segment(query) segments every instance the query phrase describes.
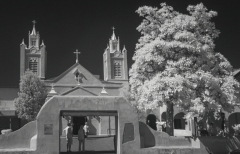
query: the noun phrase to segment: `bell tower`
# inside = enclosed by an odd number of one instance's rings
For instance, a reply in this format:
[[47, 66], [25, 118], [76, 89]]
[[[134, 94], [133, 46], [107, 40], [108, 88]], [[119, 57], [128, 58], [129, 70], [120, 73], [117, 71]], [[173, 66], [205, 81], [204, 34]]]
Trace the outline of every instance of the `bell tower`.
[[110, 39], [109, 38], [109, 43], [107, 46], [103, 55], [104, 76], [104, 80], [118, 83], [123, 83], [128, 82], [128, 76], [127, 57], [127, 51], [125, 47], [125, 45], [121, 51], [120, 48], [120, 40], [118, 36], [118, 39], [117, 39], [114, 32], [115, 28], [113, 26], [113, 33]]
[[45, 79], [45, 75], [46, 63], [47, 59], [46, 58], [47, 54], [46, 49], [46, 45], [45, 47], [43, 40], [41, 46], [40, 44], [40, 36], [39, 32], [36, 32], [36, 28], [35, 27], [36, 21], [33, 21], [33, 28], [31, 33], [29, 32], [28, 48], [27, 46], [24, 42], [24, 38], [20, 46], [20, 77], [27, 69], [31, 70], [34, 73], [38, 75], [41, 79]]

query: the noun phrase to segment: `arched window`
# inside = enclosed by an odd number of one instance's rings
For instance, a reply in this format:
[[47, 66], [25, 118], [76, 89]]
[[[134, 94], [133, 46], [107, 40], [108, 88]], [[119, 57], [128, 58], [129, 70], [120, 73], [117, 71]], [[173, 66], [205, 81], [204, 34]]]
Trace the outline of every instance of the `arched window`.
[[166, 122], [166, 112], [163, 112], [161, 116], [161, 120], [162, 122]]
[[185, 127], [185, 120], [184, 117], [186, 115], [182, 112], [178, 113], [174, 116], [174, 128], [177, 129], [183, 129], [184, 131]]
[[119, 61], [114, 61], [114, 77], [121, 77], [121, 62]]
[[229, 132], [232, 136], [234, 133], [234, 131], [233, 126], [239, 124], [240, 124], [240, 112], [234, 112], [236, 113], [232, 113], [228, 118], [229, 126]]
[[152, 129], [157, 130], [156, 123], [156, 116], [154, 114], [150, 114], [148, 116], [147, 115], [146, 124], [150, 126]]
[[29, 68], [33, 73], [37, 74], [38, 72], [38, 58], [30, 58], [29, 61]]

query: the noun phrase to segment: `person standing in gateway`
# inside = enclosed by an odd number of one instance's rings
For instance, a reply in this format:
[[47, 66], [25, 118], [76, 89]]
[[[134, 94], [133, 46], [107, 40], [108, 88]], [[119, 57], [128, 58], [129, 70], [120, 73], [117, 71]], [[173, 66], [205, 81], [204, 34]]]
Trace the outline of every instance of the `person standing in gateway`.
[[67, 126], [63, 131], [65, 131], [66, 135], [67, 148], [67, 152], [71, 152], [72, 138], [73, 137], [72, 132], [72, 127], [71, 123], [68, 123]]
[[85, 138], [87, 138], [89, 131], [89, 125], [88, 127], [87, 122], [85, 122], [85, 124], [83, 128], [85, 132]]
[[78, 135], [79, 145], [79, 152], [83, 151], [84, 153], [85, 151], [85, 132], [83, 128], [83, 125], [81, 125], [78, 131]]

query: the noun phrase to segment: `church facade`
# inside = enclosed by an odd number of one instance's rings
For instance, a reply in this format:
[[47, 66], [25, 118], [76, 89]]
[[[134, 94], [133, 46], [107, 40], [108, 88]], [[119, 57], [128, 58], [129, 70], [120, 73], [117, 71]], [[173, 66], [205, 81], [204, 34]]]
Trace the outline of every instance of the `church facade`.
[[[114, 30], [112, 35], [109, 40], [109, 44], [103, 53], [103, 79], [100, 79], [99, 75], [94, 75], [81, 65], [78, 60], [78, 51], [74, 52], [76, 55], [76, 63], [75, 63], [61, 74], [53, 78], [47, 79], [46, 80], [47, 57], [46, 45], [40, 38], [40, 33], [36, 31], [35, 22], [33, 20], [33, 28], [28, 38], [28, 45], [25, 44], [24, 39], [20, 45], [20, 76], [28, 69], [38, 75], [40, 79], [44, 82], [49, 92], [47, 100], [54, 95], [67, 96], [97, 96], [101, 95], [114, 96], [119, 96], [119, 90], [123, 84], [128, 82], [128, 75], [127, 52], [126, 48], [120, 49], [120, 39], [116, 38]], [[0, 122], [5, 124], [0, 126], [0, 129], [12, 129], [13, 131], [18, 129], [26, 123], [17, 118], [13, 101], [17, 97], [18, 88], [0, 88], [0, 98]], [[115, 123], [113, 117], [101, 117], [91, 116], [87, 117], [75, 116], [62, 116], [62, 127], [66, 126], [69, 120], [73, 123], [74, 134], [76, 134], [78, 127], [86, 122], [90, 125], [90, 134], [97, 135], [114, 133], [114, 128], [115, 126], [110, 123]], [[9, 98], [3, 98], [7, 96]]]
[[[119, 90], [123, 85], [124, 83], [128, 83], [128, 74], [127, 51], [124, 45], [123, 49], [120, 48], [120, 39], [116, 37], [113, 28], [113, 33], [109, 40], [109, 43], [107, 47], [103, 52], [103, 79], [100, 79], [99, 75], [94, 75], [81, 65], [78, 60], [78, 51], [74, 52], [76, 55], [76, 62], [61, 74], [53, 78], [46, 79], [47, 59], [47, 53], [46, 46], [43, 41], [40, 40], [40, 34], [36, 31], [35, 22], [33, 22], [33, 28], [28, 37], [28, 45], [25, 44], [24, 39], [20, 45], [20, 76], [28, 69], [37, 74], [44, 82], [49, 92], [47, 100], [55, 95], [64, 96], [97, 96], [101, 95], [112, 96], [119, 96]], [[90, 130], [90, 134], [95, 135], [114, 135], [115, 131], [115, 117], [107, 116], [92, 116], [70, 115], [63, 115], [61, 118], [61, 130], [65, 127], [70, 120], [73, 124], [73, 133], [76, 135], [78, 128], [86, 122], [88, 123]], [[19, 87], [8, 87], [6, 88], [0, 88], [0, 131], [3, 129], [9, 129], [16, 130], [22, 127], [26, 122], [26, 121], [19, 119], [16, 114], [13, 100], [18, 97]], [[192, 134], [195, 130], [196, 124], [193, 119], [187, 120], [184, 119], [185, 111], [179, 111], [177, 107], [174, 107], [174, 128], [175, 126], [174, 135], [177, 136], [192, 136]], [[156, 131], [156, 122], [166, 122], [166, 106], [162, 106], [152, 111], [147, 111], [144, 121]], [[223, 111], [225, 115], [226, 123], [223, 129], [228, 126], [230, 132], [233, 132], [232, 126], [235, 124], [240, 124], [240, 109], [237, 105], [235, 108], [235, 112], [230, 114]], [[234, 72], [234, 76], [238, 79], [240, 70], [240, 68]]]

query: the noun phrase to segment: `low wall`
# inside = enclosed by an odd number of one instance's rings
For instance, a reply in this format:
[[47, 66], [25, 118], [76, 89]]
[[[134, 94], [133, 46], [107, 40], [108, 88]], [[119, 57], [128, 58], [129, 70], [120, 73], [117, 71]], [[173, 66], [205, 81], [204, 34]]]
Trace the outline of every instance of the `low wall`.
[[30, 141], [33, 136], [36, 135], [36, 121], [33, 121], [28, 123], [18, 130], [10, 133], [0, 135], [0, 149], [16, 149], [23, 148], [30, 149]]
[[177, 147], [177, 148], [181, 149], [181, 146], [186, 148], [187, 147], [195, 149], [194, 153], [199, 154], [207, 153], [216, 154], [227, 154], [232, 151], [238, 149], [240, 149], [240, 136], [234, 137], [229, 137], [211, 136], [207, 136], [195, 138], [195, 139], [191, 137], [176, 137], [170, 136], [166, 133], [162, 132], [158, 132], [152, 129], [144, 123], [143, 122], [139, 122], [139, 130], [141, 138], [141, 148], [148, 148], [144, 151], [149, 151], [149, 147], [153, 147], [154, 148], [150, 150], [163, 149], [161, 150], [166, 149], [173, 147]]
[[177, 137], [169, 136], [167, 133], [163, 132], [159, 132], [152, 129], [144, 123], [143, 122], [139, 122], [139, 129], [141, 140], [141, 148], [145, 148], [157, 146], [187, 146], [191, 147], [191, 138], [187, 137]]

